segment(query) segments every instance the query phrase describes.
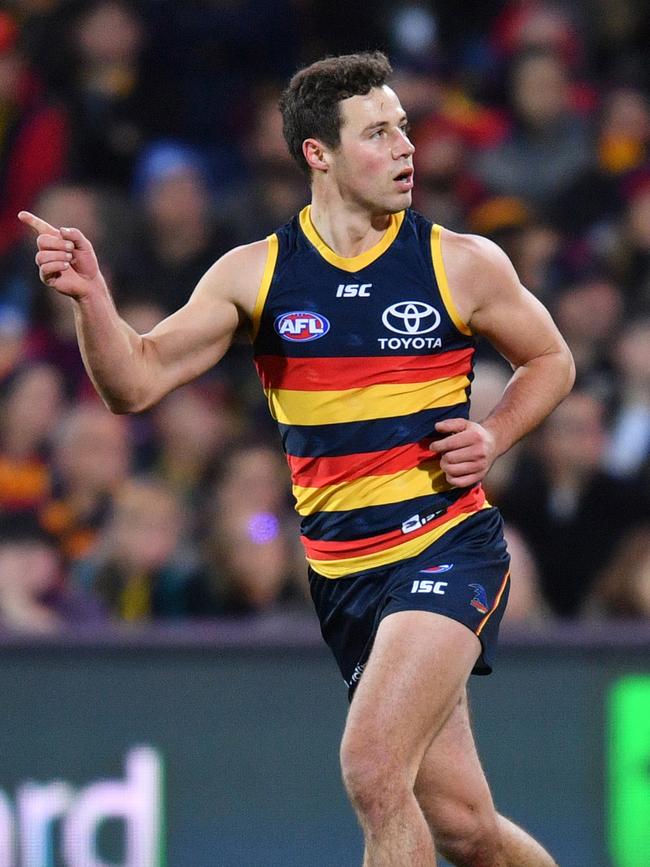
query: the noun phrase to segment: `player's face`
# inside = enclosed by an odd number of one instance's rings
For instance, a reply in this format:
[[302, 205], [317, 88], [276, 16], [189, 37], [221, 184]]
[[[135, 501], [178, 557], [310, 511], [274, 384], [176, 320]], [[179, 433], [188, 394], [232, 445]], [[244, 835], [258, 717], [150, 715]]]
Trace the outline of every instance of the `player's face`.
[[413, 186], [413, 166], [412, 159], [414, 148], [407, 135], [408, 125], [405, 113], [395, 92], [387, 86], [372, 89], [368, 94], [354, 96], [341, 101], [341, 120], [340, 145], [331, 155], [331, 172], [343, 198], [367, 208], [374, 213], [396, 212], [410, 206]]

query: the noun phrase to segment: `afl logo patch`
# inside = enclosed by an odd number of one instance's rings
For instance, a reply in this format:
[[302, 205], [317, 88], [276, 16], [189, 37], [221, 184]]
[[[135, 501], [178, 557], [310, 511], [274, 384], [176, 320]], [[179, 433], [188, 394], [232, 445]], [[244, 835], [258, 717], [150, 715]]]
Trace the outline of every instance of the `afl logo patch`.
[[302, 311], [295, 311], [282, 314], [275, 318], [274, 329], [283, 339], [294, 342], [308, 342], [324, 336], [330, 330], [330, 322], [323, 316], [312, 312]]

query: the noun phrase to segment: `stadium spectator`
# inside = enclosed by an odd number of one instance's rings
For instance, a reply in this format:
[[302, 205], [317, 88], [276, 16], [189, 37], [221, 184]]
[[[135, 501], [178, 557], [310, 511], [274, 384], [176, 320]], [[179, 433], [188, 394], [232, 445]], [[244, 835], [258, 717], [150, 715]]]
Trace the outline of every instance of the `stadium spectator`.
[[71, 72], [66, 83], [66, 102], [70, 107], [72, 137], [71, 148], [71, 176], [76, 181], [111, 185], [126, 190], [129, 186], [135, 161], [143, 145], [153, 138], [172, 134], [178, 123], [178, 100], [173, 80], [165, 74], [165, 67], [148, 64], [145, 51], [147, 32], [134, 4], [118, 0], [93, 0], [76, 7], [76, 16], [66, 29], [70, 40]]
[[21, 310], [11, 305], [0, 303], [0, 391], [2, 390], [5, 382], [12, 372], [16, 370], [25, 357], [28, 320]]
[[478, 203], [469, 213], [467, 222], [469, 231], [488, 237], [500, 246], [511, 259], [524, 286], [538, 297], [548, 301], [549, 290], [557, 284], [557, 268], [562, 246], [562, 237], [551, 223], [540, 220], [523, 200], [512, 196], [491, 196]]
[[205, 560], [206, 570], [204, 579], [193, 586], [193, 614], [201, 616], [230, 616], [308, 610], [308, 592], [302, 564], [296, 554], [287, 526], [276, 512], [253, 506], [254, 497], [245, 496], [245, 489], [241, 489], [239, 503], [229, 507], [228, 511], [218, 511], [207, 537]]
[[202, 275], [232, 244], [230, 232], [219, 223], [213, 201], [205, 161], [199, 152], [177, 141], [161, 141], [153, 144], [141, 154], [134, 174], [134, 191], [142, 209], [143, 223], [138, 238], [137, 251], [133, 256], [121, 290], [117, 294], [118, 301], [135, 294], [159, 304], [166, 314], [178, 309], [187, 301], [192, 290]]
[[247, 137], [244, 150], [248, 174], [248, 180], [228, 207], [229, 218], [234, 226], [237, 240], [245, 244], [256, 238], [265, 236], [287, 220], [289, 214], [298, 212], [309, 200], [309, 192], [307, 183], [288, 153], [282, 132], [282, 121], [277, 105], [280, 93], [274, 88], [260, 89], [250, 133]]
[[614, 363], [619, 375], [614, 416], [612, 422], [607, 457], [607, 463], [613, 474], [624, 477], [639, 477], [650, 489], [650, 317], [632, 321], [624, 327], [614, 349]]
[[629, 313], [647, 314], [650, 310], [650, 163], [627, 177], [623, 186], [626, 204], [616, 245], [610, 251], [610, 263], [625, 292]]
[[16, 224], [16, 214], [19, 209], [35, 202], [39, 192], [62, 176], [66, 168], [68, 149], [68, 123], [65, 112], [46, 97], [42, 83], [35, 69], [31, 68], [20, 44], [20, 33], [17, 23], [7, 11], [0, 11], [0, 262], [7, 256], [24, 233]]
[[623, 535], [650, 516], [650, 503], [647, 489], [634, 481], [618, 480], [602, 468], [606, 438], [604, 402], [585, 391], [576, 390], [549, 417], [539, 434], [539, 449], [522, 460], [499, 504], [506, 520], [519, 529], [534, 554], [540, 573], [540, 582], [545, 601], [554, 614], [564, 617], [574, 617], [580, 614], [593, 586], [596, 574], [610, 561]]
[[191, 511], [195, 521], [200, 523], [203, 508], [207, 506], [208, 497], [223, 456], [234, 440], [239, 426], [238, 419], [223, 388], [216, 383], [206, 382], [188, 384], [169, 395], [153, 412], [153, 430], [156, 452], [152, 465], [158, 477], [165, 481]]
[[221, 474], [217, 481], [216, 494], [218, 508], [225, 514], [236, 509], [243, 500], [256, 509], [275, 514], [282, 518], [289, 515], [293, 517], [290, 504], [290, 481], [288, 469], [273, 444], [253, 442], [238, 444], [224, 457]]
[[602, 618], [650, 619], [650, 525], [637, 529], [624, 536], [611, 563], [601, 573], [586, 606], [586, 613]]
[[161, 618], [178, 617], [188, 614], [188, 586], [196, 567], [194, 560], [183, 547], [184, 513], [181, 503], [169, 488], [156, 479], [136, 477], [125, 481], [115, 492], [110, 518], [99, 534], [92, 554], [78, 561], [73, 570], [73, 581], [98, 597], [116, 621], [137, 622]]
[[540, 209], [550, 205], [554, 199], [591, 161], [592, 146], [588, 125], [584, 117], [572, 107], [569, 97], [570, 73], [565, 62], [557, 55], [545, 49], [529, 49], [513, 61], [509, 94], [513, 123], [511, 132], [503, 143], [477, 154], [474, 166], [479, 177], [494, 194], [517, 196]]
[[[232, 242], [247, 242], [276, 228], [309, 197], [306, 182], [288, 160], [276, 105], [277, 82], [307, 57], [359, 47], [358, 34], [374, 44], [401, 44], [396, 76], [417, 144], [415, 193], [418, 208], [438, 223], [488, 236], [506, 249], [525, 285], [550, 306], [576, 357], [580, 385], [597, 394], [599, 424], [586, 424], [581, 403], [572, 426], [593, 429], [583, 437], [567, 436], [577, 469], [567, 486], [557, 483], [558, 446], [548, 432], [496, 466], [485, 483], [492, 501], [516, 501], [518, 514], [532, 513], [520, 491], [534, 491], [541, 525], [582, 526], [593, 537], [601, 523], [600, 505], [590, 493], [603, 464], [608, 491], [622, 485], [633, 494], [625, 513], [634, 522], [643, 518], [638, 489], [650, 486], [647, 434], [647, 316], [650, 309], [649, 76], [643, 64], [648, 29], [638, 1], [598, 2], [599, 15], [581, 19], [585, 6], [532, 0], [487, 4], [469, 0], [462, 19], [449, 7], [418, 17], [410, 3], [390, 17], [362, 3], [351, 20], [343, 4], [250, 0], [234, 4], [127, 3], [122, 0], [15, 0], [0, 15], [0, 190], [9, 213], [0, 281], [0, 427], [5, 428], [9, 394], [31, 366], [64, 384], [60, 397], [43, 400], [41, 418], [51, 406], [51, 427], [66, 400], [66, 420], [85, 413], [89, 383], [81, 364], [69, 302], [35, 282], [32, 247], [20, 244], [15, 211], [36, 197], [38, 211], [53, 225], [77, 225], [94, 239], [120, 311], [141, 334], [185, 301], [197, 278]], [[199, 547], [215, 532], [211, 512], [232, 510], [233, 558], [257, 512], [273, 514], [284, 527], [288, 489], [266, 458], [236, 445], [252, 437], [274, 444], [276, 437], [248, 362], [250, 346], [242, 334], [205, 390], [181, 390], [157, 410], [129, 420], [97, 421], [97, 460], [89, 446], [80, 445], [83, 481], [70, 480], [60, 435], [50, 455], [47, 430], [21, 482], [23, 493], [10, 508], [39, 504], [69, 558], [89, 551], [110, 514], [114, 483], [119, 486], [136, 469], [149, 471], [194, 508], [189, 529]], [[549, 611], [535, 599], [535, 571], [547, 596], [556, 592], [526, 528], [517, 529], [508, 514], [514, 559], [521, 553], [511, 612]], [[473, 395], [476, 415], [503, 378], [483, 344]], [[29, 169], [15, 147], [50, 124], [52, 150], [35, 149], [51, 161]], [[19, 399], [10, 448], [31, 450], [34, 440], [24, 403]], [[3, 433], [0, 461], [0, 501], [11, 499], [20, 474], [7, 467]], [[17, 167], [36, 187], [14, 207], [6, 196]], [[53, 95], [74, 115], [74, 160], [66, 174], [68, 121]], [[557, 516], [566, 486], [579, 502], [573, 517]], [[210, 580], [222, 587], [224, 568], [213, 551]], [[586, 583], [596, 582], [604, 564], [586, 560]], [[221, 592], [197, 608], [223, 609]], [[560, 604], [563, 614], [581, 614], [582, 604]], [[287, 574], [302, 574], [292, 549]], [[591, 458], [594, 437], [603, 439], [598, 460]], [[265, 546], [250, 546], [250, 569]], [[427, 39], [430, 57], [417, 53]], [[412, 26], [425, 21], [426, 34]]]
[[624, 192], [626, 179], [631, 172], [642, 167], [648, 155], [648, 141], [650, 137], [650, 108], [644, 94], [638, 88], [615, 88], [604, 97], [599, 114], [592, 163], [559, 193], [553, 212], [553, 221], [569, 238], [586, 239], [595, 258], [606, 258], [617, 241], [616, 227], [625, 210]]
[[46, 532], [32, 513], [26, 512], [3, 517], [0, 523], [0, 630], [37, 635], [44, 635], [62, 632], [66, 628], [95, 625], [106, 620], [102, 608], [92, 596], [67, 584], [65, 574], [56, 539]]
[[416, 126], [412, 138], [418, 154], [418, 184], [414, 192], [414, 207], [426, 216], [455, 231], [465, 231], [467, 227], [467, 214], [480, 200], [484, 193], [483, 187], [472, 175], [469, 165], [469, 151], [466, 138], [458, 127], [443, 117], [433, 116]]
[[607, 398], [611, 396], [615, 383], [609, 356], [612, 342], [622, 322], [624, 310], [624, 300], [619, 287], [615, 282], [605, 277], [593, 276], [562, 288], [553, 302], [552, 310], [559, 327], [571, 349], [576, 366], [578, 387], [582, 386], [594, 389]]
[[61, 377], [54, 367], [43, 364], [19, 368], [6, 384], [5, 391], [0, 401], [0, 513], [35, 509], [43, 505], [50, 497], [52, 481], [47, 452], [48, 440], [52, 427], [62, 413], [63, 390]]
[[207, 528], [205, 554], [206, 569], [204, 580], [196, 584], [194, 607], [197, 614], [228, 614], [264, 612], [302, 605], [306, 599], [307, 588], [302, 547], [296, 543], [296, 517], [290, 505], [288, 469], [274, 446], [252, 442], [237, 446], [224, 456], [221, 473], [215, 486], [210, 524]]
[[41, 509], [40, 518], [46, 529], [58, 538], [63, 554], [71, 561], [89, 554], [94, 548], [98, 534], [110, 514], [111, 499], [115, 491], [127, 479], [132, 459], [132, 446], [127, 420], [123, 417], [112, 415], [97, 401], [74, 404], [63, 416], [53, 435], [52, 466], [54, 477], [52, 495]]

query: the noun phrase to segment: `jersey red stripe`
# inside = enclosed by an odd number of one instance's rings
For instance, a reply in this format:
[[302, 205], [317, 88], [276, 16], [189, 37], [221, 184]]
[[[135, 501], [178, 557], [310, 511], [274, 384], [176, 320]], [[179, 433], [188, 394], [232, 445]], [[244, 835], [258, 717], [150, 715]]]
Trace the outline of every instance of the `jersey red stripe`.
[[311, 560], [334, 560], [365, 555], [388, 549], [404, 541], [415, 538], [443, 524], [462, 513], [471, 513], [480, 510], [485, 502], [485, 494], [482, 486], [477, 485], [461, 497], [447, 509], [443, 515], [424, 524], [417, 529], [407, 533], [403, 533], [401, 527], [383, 534], [363, 539], [344, 541], [311, 540], [305, 536], [300, 537], [307, 555]]
[[303, 487], [317, 488], [370, 476], [389, 475], [405, 470], [411, 469], [425, 461], [433, 459], [434, 455], [428, 447], [433, 438], [386, 450], [331, 457], [298, 457], [286, 455], [291, 471], [293, 484]]
[[474, 347], [437, 354], [410, 356], [391, 356], [389, 363], [386, 356], [354, 357], [334, 357], [306, 358], [269, 355], [258, 355], [255, 360], [256, 367], [264, 388], [277, 388], [302, 391], [339, 390], [382, 384], [400, 384], [431, 381], [470, 373]]

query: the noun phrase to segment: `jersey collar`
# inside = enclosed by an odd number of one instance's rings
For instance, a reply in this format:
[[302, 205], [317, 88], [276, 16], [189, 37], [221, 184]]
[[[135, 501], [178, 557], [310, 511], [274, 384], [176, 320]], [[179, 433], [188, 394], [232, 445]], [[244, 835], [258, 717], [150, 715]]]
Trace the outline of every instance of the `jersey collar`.
[[311, 206], [307, 205], [299, 214], [300, 225], [303, 233], [326, 261], [342, 270], [349, 272], [356, 272], [368, 266], [382, 255], [391, 245], [398, 233], [404, 218], [404, 210], [390, 216], [390, 223], [388, 228], [377, 244], [368, 250], [354, 257], [342, 257], [332, 250], [320, 236], [313, 225], [311, 218]]

